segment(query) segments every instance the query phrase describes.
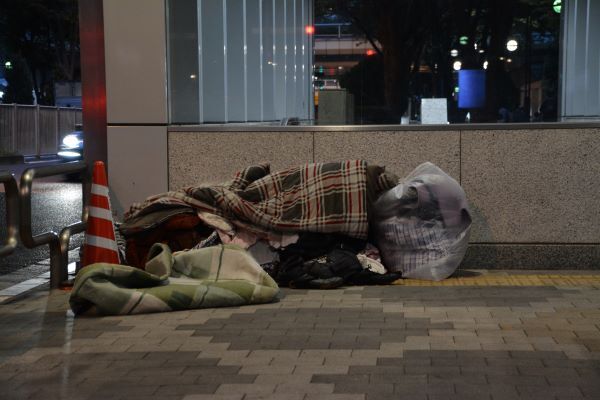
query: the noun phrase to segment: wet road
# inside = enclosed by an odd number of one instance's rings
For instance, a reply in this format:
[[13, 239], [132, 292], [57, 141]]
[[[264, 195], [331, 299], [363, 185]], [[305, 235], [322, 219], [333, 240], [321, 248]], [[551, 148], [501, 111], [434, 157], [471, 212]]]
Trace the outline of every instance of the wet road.
[[[58, 232], [64, 227], [81, 219], [81, 184], [65, 182], [53, 182], [48, 180], [57, 180], [62, 178], [48, 178], [42, 182], [34, 181], [32, 201], [32, 228], [34, 235], [51, 230]], [[28, 279], [34, 276], [26, 276], [45, 272], [49, 269], [37, 268], [24, 268], [49, 257], [48, 245], [41, 246], [33, 249], [26, 249], [20, 244], [14, 253], [8, 257], [0, 258], [0, 287], [4, 286], [1, 281], [6, 281], [6, 275], [20, 270], [24, 271], [31, 270], [31, 272], [24, 273], [22, 279]], [[7, 236], [5, 194], [1, 185], [2, 189], [0, 193], [0, 239], [3, 245]], [[83, 240], [83, 234], [78, 234], [72, 238], [70, 248], [72, 249], [80, 246]]]

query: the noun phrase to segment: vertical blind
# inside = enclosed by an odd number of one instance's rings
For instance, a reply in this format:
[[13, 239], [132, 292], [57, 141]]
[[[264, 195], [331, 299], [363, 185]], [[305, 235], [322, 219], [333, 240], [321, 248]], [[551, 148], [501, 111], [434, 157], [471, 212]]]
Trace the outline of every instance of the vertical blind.
[[312, 0], [168, 0], [168, 82], [170, 122], [175, 124], [198, 123], [255, 122], [273, 121], [294, 117], [310, 120], [312, 109], [312, 37], [306, 27], [312, 25]]

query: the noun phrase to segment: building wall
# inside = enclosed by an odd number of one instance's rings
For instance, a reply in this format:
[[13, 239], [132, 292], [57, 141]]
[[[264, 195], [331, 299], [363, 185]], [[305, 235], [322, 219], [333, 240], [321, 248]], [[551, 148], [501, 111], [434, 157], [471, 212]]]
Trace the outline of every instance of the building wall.
[[[432, 126], [252, 128], [227, 125], [208, 127], [169, 127], [167, 93], [167, 11], [164, 0], [103, 0], [103, 32], [106, 87], [106, 115], [109, 183], [113, 194], [113, 207], [120, 216], [132, 202], [142, 200], [147, 196], [186, 185], [229, 179], [235, 171], [257, 162], [270, 161], [274, 170], [307, 162], [359, 158], [385, 165], [400, 176], [407, 174], [421, 162], [432, 161], [457, 179], [464, 187], [471, 205], [474, 222], [470, 248], [463, 266], [486, 268], [600, 268], [600, 130], [597, 124], [537, 124], [522, 126]], [[297, 89], [287, 86], [292, 69], [288, 68], [285, 75], [278, 69], [266, 79], [274, 85], [266, 87], [263, 72], [260, 79], [247, 79], [247, 93], [252, 95], [252, 101], [245, 100], [244, 114], [265, 114], [264, 91], [285, 97], [286, 101], [273, 103], [274, 113], [305, 106]], [[265, 18], [277, 30], [283, 17], [301, 27], [303, 19], [302, 5], [312, 2], [288, 0], [283, 10], [275, 0], [260, 0], [265, 9], [253, 7], [259, 0], [244, 0], [248, 18]], [[566, 112], [580, 98], [578, 90], [570, 91], [563, 87], [563, 116], [594, 116], [594, 110]], [[275, 40], [274, 59], [294, 66], [298, 78], [299, 53], [279, 52], [281, 44]], [[250, 49], [258, 43], [246, 31], [248, 64], [259, 54], [258, 66], [273, 60]], [[567, 74], [578, 61], [563, 51]], [[587, 71], [593, 71], [593, 52], [587, 52]], [[89, 147], [106, 139], [85, 136]], [[236, 15], [224, 13], [225, 19], [235, 25]], [[593, 92], [583, 105], [596, 104]], [[567, 51], [570, 47], [571, 33], [567, 33]], [[588, 73], [588, 86], [596, 82]], [[203, 5], [208, 7], [217, 4], [212, 0]], [[580, 12], [575, 20], [586, 19]], [[103, 104], [103, 94], [95, 100]], [[576, 36], [574, 44], [584, 43]], [[282, 76], [286, 85], [277, 84]], [[297, 36], [296, 45], [304, 40]], [[291, 31], [285, 37], [295, 38]], [[305, 54], [312, 54], [309, 45]]]
[[381, 165], [400, 176], [406, 175], [421, 162], [430, 161], [439, 166], [461, 183], [468, 197], [474, 222], [471, 237], [471, 246], [462, 266], [473, 268], [600, 268], [600, 128], [568, 128], [554, 123], [551, 128], [464, 130], [454, 129], [426, 130], [419, 128], [404, 130], [382, 129], [325, 130], [290, 128], [286, 131], [235, 131], [231, 127], [226, 132], [199, 128], [188, 132], [172, 129], [169, 133], [169, 188], [174, 190], [187, 185], [228, 180], [240, 169], [259, 162], [270, 162], [273, 170], [305, 163], [359, 158]]

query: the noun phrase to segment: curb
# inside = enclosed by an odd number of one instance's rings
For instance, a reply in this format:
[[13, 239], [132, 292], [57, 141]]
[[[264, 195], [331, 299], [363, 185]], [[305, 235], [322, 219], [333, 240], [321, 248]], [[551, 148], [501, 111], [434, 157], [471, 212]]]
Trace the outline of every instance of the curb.
[[0, 165], [23, 164], [25, 159], [23, 155], [8, 155], [6, 156], [0, 156]]
[[24, 163], [32, 163], [43, 162], [60, 161], [61, 159], [55, 154], [42, 154], [44, 155], [34, 156], [25, 156], [23, 157]]
[[[35, 277], [19, 283], [4, 289], [0, 290], [0, 305], [7, 304], [24, 296], [31, 291], [36, 289], [49, 283], [50, 279], [50, 271], [49, 271]], [[68, 265], [68, 275], [74, 275], [76, 270], [76, 262], [73, 262]]]

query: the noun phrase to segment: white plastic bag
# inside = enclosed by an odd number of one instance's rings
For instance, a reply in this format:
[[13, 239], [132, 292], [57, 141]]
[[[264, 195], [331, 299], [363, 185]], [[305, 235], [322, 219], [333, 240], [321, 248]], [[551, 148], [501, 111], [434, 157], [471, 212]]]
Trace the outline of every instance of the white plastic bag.
[[427, 162], [420, 165], [399, 184], [386, 192], [374, 203], [371, 221], [371, 227], [374, 239], [379, 249], [384, 266], [391, 272], [400, 272], [407, 278], [433, 280], [442, 280], [454, 273], [463, 258], [467, 248], [471, 224], [471, 218], [465, 194], [460, 184], [432, 163]]

